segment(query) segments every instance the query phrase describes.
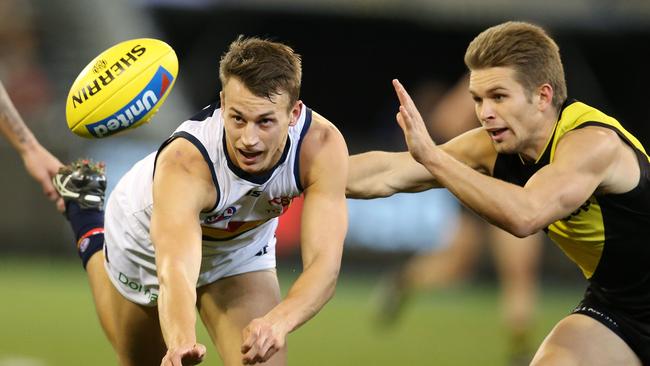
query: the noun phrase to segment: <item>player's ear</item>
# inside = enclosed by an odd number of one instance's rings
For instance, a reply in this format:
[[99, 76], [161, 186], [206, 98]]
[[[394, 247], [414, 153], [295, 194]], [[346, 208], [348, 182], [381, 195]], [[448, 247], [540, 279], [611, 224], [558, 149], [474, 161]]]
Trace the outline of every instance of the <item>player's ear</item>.
[[300, 116], [303, 104], [301, 100], [298, 100], [294, 105], [291, 110], [290, 117], [290, 121], [289, 126], [294, 126], [297, 122]]
[[225, 98], [223, 90], [219, 92], [220, 102], [220, 108], [223, 108], [225, 104], [224, 105]]
[[554, 91], [551, 85], [545, 82], [538, 90], [538, 96], [539, 98], [538, 103], [538, 107], [540, 110], [544, 110], [552, 105]]

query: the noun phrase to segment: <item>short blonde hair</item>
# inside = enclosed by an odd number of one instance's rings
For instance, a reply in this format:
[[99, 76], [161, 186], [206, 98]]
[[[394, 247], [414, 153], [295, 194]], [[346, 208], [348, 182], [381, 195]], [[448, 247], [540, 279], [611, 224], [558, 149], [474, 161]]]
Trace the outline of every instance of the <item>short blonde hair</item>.
[[493, 67], [511, 67], [515, 69], [517, 80], [530, 95], [536, 88], [546, 83], [550, 84], [554, 91], [552, 103], [559, 110], [567, 97], [567, 90], [564, 72], [558, 46], [552, 38], [539, 26], [524, 22], [509, 21], [489, 28], [478, 35], [469, 45], [465, 54], [464, 61], [470, 71]]

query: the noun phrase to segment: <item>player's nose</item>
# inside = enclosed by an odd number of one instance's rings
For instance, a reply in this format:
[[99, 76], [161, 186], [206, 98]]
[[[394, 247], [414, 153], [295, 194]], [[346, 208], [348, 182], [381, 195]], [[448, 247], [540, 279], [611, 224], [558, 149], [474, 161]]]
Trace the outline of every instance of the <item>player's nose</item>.
[[244, 129], [241, 138], [241, 142], [247, 147], [255, 146], [259, 141], [259, 132], [257, 127], [255, 123], [248, 123]]

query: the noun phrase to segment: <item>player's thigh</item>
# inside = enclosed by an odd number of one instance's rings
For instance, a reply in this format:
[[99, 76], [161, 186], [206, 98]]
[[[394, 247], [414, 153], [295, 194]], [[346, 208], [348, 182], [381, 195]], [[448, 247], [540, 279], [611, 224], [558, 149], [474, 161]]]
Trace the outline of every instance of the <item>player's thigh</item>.
[[121, 365], [160, 365], [160, 362], [166, 351], [166, 347], [160, 329], [157, 308], [138, 305], [124, 298], [115, 288], [109, 279], [103, 263], [104, 259], [103, 253], [99, 252], [89, 260], [87, 268], [89, 279], [98, 316], [101, 324], [119, 359]]
[[531, 364], [535, 366], [548, 365], [558, 366], [571, 365], [609, 366], [613, 365], [628, 366], [641, 366], [640, 360], [624, 341], [607, 327], [594, 319], [580, 314], [573, 314], [566, 317], [555, 326], [540, 346]]
[[[240, 365], [242, 357], [241, 350], [243, 329], [251, 320], [263, 316], [281, 301], [280, 290], [275, 270], [263, 270], [227, 277], [197, 289], [199, 313], [223, 360], [225, 365]], [[285, 365], [286, 350], [281, 350], [264, 365]]]

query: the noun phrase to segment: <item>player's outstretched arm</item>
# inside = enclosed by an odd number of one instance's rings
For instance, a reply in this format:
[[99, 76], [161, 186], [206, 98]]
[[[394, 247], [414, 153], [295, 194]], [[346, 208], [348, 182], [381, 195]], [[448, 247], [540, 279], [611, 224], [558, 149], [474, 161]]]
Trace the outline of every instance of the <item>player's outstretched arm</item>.
[[[624, 172], [617, 163], [617, 157], [627, 154], [633, 161], [630, 165], [634, 166], [636, 161], [632, 152], [622, 153], [626, 148], [615, 132], [603, 128], [589, 127], [567, 133], [557, 145], [554, 161], [541, 169], [531, 177], [523, 188], [479, 173], [434, 144], [430, 139], [425, 138], [425, 130], [420, 115], [407, 92], [399, 82], [394, 80], [394, 86], [401, 104], [397, 120], [404, 133], [411, 154], [444, 186], [468, 206], [490, 222], [519, 237], [531, 235], [559, 219], [566, 217], [580, 206], [600, 187], [605, 186], [619, 193], [633, 187], [634, 176]], [[618, 168], [621, 174], [613, 174]]]
[[346, 194], [347, 198], [366, 199], [387, 197], [400, 192], [418, 192], [438, 186], [429, 171], [414, 160], [408, 152], [396, 152], [373, 151], [350, 156], [348, 178], [346, 188]]
[[160, 154], [157, 160], [153, 186], [153, 212], [150, 232], [155, 249], [157, 273], [160, 285], [158, 306], [161, 328], [168, 350], [162, 364], [171, 365], [190, 364], [200, 363], [205, 353], [205, 346], [196, 343], [195, 325], [196, 321], [196, 285], [200, 269], [202, 236], [199, 219], [200, 212], [213, 206], [216, 199], [216, 191], [207, 165], [200, 152], [189, 141], [179, 138], [170, 143]]
[[2, 83], [0, 81], [0, 130], [2, 133], [21, 156], [28, 172], [42, 187], [43, 191], [50, 200], [57, 200], [59, 197], [55, 190], [51, 180], [58, 170], [63, 164], [44, 148], [40, 144], [25, 124], [10, 99]]
[[244, 329], [242, 350], [244, 364], [250, 364], [266, 361], [278, 350], [284, 346], [286, 335], [314, 316], [333, 295], [339, 273], [343, 244], [347, 226], [347, 213], [345, 199], [345, 188], [348, 159], [346, 145], [339, 131], [332, 125], [314, 112], [314, 121], [302, 144], [300, 160], [301, 181], [305, 190], [301, 232], [301, 247], [303, 266], [303, 271], [289, 291], [286, 298], [263, 317], [254, 320]]

